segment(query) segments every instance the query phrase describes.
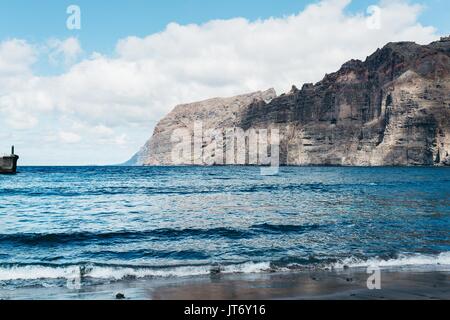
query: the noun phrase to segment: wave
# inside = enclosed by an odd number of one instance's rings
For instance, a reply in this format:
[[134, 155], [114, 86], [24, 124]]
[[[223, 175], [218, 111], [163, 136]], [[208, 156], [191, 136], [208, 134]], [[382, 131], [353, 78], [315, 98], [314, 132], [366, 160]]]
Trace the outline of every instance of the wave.
[[9, 243], [25, 245], [46, 245], [85, 242], [97, 243], [105, 240], [112, 241], [116, 240], [121, 241], [141, 239], [148, 239], [157, 240], [162, 239], [177, 240], [190, 237], [213, 239], [217, 238], [236, 239], [245, 239], [262, 233], [302, 233], [335, 226], [338, 225], [322, 224], [324, 225], [314, 224], [297, 225], [285, 224], [287, 225], [263, 223], [254, 225], [244, 229], [220, 227], [212, 228], [189, 228], [181, 229], [165, 228], [149, 230], [129, 230], [106, 232], [102, 233], [96, 232], [47, 233], [30, 233], [0, 234], [0, 243]]
[[287, 225], [273, 224], [263, 223], [265, 224], [254, 225], [250, 228], [255, 229], [257, 229], [273, 233], [287, 233], [292, 232], [296, 233], [300, 232], [311, 231], [319, 229], [326, 226], [326, 225], [313, 224], [305, 225]]
[[28, 233], [6, 234], [0, 234], [0, 243], [15, 243], [29, 245], [41, 244], [41, 245], [58, 243], [58, 244], [89, 241], [96, 242], [104, 240], [129, 240], [145, 238], [162, 238], [174, 240], [184, 237], [191, 237], [208, 238], [221, 237], [235, 239], [248, 237], [249, 233], [243, 230], [228, 228], [222, 228], [217, 228], [203, 229], [197, 228], [175, 229], [166, 228], [140, 231], [118, 231], [101, 233], [95, 232], [54, 233]]
[[[32, 265], [8, 264], [0, 265], [0, 281], [5, 282], [19, 280], [42, 280], [61, 279], [65, 280], [82, 279], [95, 279], [115, 281], [126, 279], [179, 277], [199, 276], [217, 273], [229, 274], [242, 273], [248, 274], [279, 271], [284, 272], [303, 270], [308, 267], [316, 270], [309, 260], [307, 265], [289, 264], [282, 263], [277, 266], [272, 262], [247, 262], [235, 264], [221, 265], [216, 264], [163, 267], [130, 266], [122, 265], [103, 265], [85, 264], [63, 265], [44, 265], [40, 264]], [[366, 259], [348, 258], [331, 265], [331, 269], [338, 270], [347, 268], [359, 268], [371, 266], [376, 266], [382, 268], [415, 267], [426, 271], [429, 266], [441, 268], [447, 270], [450, 266], [450, 252], [444, 252], [437, 255], [429, 255], [415, 254], [409, 255], [401, 254], [396, 258], [385, 260], [377, 258]], [[326, 265], [320, 264], [326, 270], [330, 269]]]
[[359, 268], [363, 267], [376, 266], [381, 268], [410, 267], [442, 266], [446, 266], [450, 267], [450, 252], [444, 252], [437, 255], [413, 254], [408, 255], [406, 254], [399, 254], [397, 258], [387, 259], [373, 258], [365, 260], [352, 257], [344, 259], [332, 265], [333, 269], [342, 269], [347, 267], [354, 268]]
[[[209, 194], [224, 193], [223, 185], [210, 185], [207, 187], [193, 187], [187, 188], [183, 186], [174, 186], [163, 188], [147, 186], [100, 186], [92, 187], [83, 185], [75, 187], [75, 186], [54, 188], [55, 187], [45, 187], [3, 188], [1, 193], [5, 196], [53, 197], [103, 196], [114, 195], [136, 195], [140, 194], [145, 195], [159, 195], [163, 194], [174, 195], [205, 194]], [[231, 186], [228, 191], [239, 193], [271, 192], [276, 191], [301, 191], [324, 192], [334, 193], [349, 188], [359, 187], [378, 186], [376, 183], [319, 183], [293, 183], [282, 185], [264, 184], [260, 184], [248, 186]], [[217, 180], [228, 180], [233, 179], [233, 177], [218, 177]]]
[[228, 274], [237, 273], [256, 273], [270, 271], [270, 262], [247, 262], [239, 264], [218, 266], [218, 265], [183, 266], [162, 268], [115, 266], [75, 265], [62, 266], [38, 265], [12, 265], [0, 267], [0, 281], [23, 280], [34, 280], [65, 279], [70, 280], [76, 278], [85, 278], [115, 280], [120, 280], [130, 278], [165, 277], [181, 277], [206, 275], [217, 272]]
[[110, 259], [124, 259], [147, 258], [159, 258], [168, 259], [166, 258], [185, 260], [206, 260], [210, 258], [208, 254], [202, 251], [196, 250], [164, 250], [142, 249], [137, 250], [117, 251], [111, 250], [89, 251], [84, 252], [86, 255], [99, 257]]

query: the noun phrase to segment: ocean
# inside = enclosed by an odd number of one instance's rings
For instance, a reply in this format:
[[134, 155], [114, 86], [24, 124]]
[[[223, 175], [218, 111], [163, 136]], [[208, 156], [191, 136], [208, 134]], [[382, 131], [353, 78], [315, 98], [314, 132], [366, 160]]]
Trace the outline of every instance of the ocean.
[[23, 288], [68, 287], [77, 290], [90, 286], [137, 278], [158, 279], [197, 276], [212, 272], [239, 273], [290, 272], [294, 270], [362, 267], [375, 264], [382, 267], [433, 269], [450, 267], [450, 168], [408, 168], [300, 167], [282, 167], [277, 176], [262, 176], [258, 167], [20, 167], [17, 176], [0, 176], [0, 294]]

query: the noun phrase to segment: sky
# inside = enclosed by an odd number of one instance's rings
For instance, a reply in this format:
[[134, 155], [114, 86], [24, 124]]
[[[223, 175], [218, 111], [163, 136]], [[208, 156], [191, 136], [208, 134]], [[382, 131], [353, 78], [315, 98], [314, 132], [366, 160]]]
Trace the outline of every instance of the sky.
[[[182, 0], [152, 1], [145, 0], [111, 1], [14, 0], [0, 2], [0, 154], [9, 150], [14, 143], [22, 165], [101, 165], [121, 163], [129, 159], [151, 136], [155, 124], [177, 104], [197, 101], [218, 96], [228, 96], [273, 88], [280, 94], [289, 90], [293, 84], [300, 87], [303, 83], [320, 81], [326, 73], [334, 72], [345, 62], [353, 58], [364, 59], [378, 48], [391, 41], [411, 41], [426, 44], [450, 33], [450, 2], [446, 0], [328, 0], [317, 1], [287, 0]], [[68, 29], [67, 22], [73, 12], [67, 13], [67, 8], [75, 4], [80, 10], [80, 28]]]

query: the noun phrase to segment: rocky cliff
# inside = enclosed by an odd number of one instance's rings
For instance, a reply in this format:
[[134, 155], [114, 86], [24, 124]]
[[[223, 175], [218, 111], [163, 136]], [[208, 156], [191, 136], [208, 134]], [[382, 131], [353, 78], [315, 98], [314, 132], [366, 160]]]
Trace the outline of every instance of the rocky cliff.
[[[450, 38], [443, 38], [436, 42], [423, 46], [410, 42], [390, 43], [370, 56], [364, 61], [352, 60], [344, 64], [339, 71], [325, 76], [323, 80], [315, 84], [305, 84], [300, 90], [294, 86], [290, 92], [277, 97], [273, 89], [230, 98], [218, 98], [178, 106], [158, 124], [152, 137], [128, 164], [147, 165], [172, 165], [171, 152], [176, 142], [172, 137], [176, 129], [185, 128], [187, 137], [194, 144], [193, 132], [195, 121], [202, 121], [202, 130], [238, 127], [248, 132], [263, 129], [278, 129], [280, 133], [280, 163], [287, 165], [344, 165], [367, 166], [394, 165], [450, 165]], [[200, 140], [203, 157], [200, 162], [193, 157], [184, 158], [183, 164], [217, 164], [213, 159], [203, 156], [214, 141], [215, 137], [207, 135]], [[216, 150], [207, 154], [225, 153], [230, 147], [225, 139]], [[243, 165], [248, 159], [248, 151], [246, 160], [236, 162]]]

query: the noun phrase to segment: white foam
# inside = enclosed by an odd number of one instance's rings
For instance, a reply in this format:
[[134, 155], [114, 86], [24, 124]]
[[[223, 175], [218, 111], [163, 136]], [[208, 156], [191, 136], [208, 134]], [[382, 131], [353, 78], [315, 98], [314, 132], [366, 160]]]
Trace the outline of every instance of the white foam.
[[[119, 280], [129, 277], [141, 278], [150, 277], [180, 277], [206, 275], [211, 273], [212, 266], [208, 265], [202, 266], [186, 266], [166, 268], [126, 267], [104, 266], [85, 266], [81, 268], [77, 265], [56, 267], [35, 265], [29, 265], [27, 266], [8, 266], [0, 267], [0, 281], [17, 280], [58, 279], [65, 279], [70, 280], [81, 278], [81, 274], [86, 277], [101, 279]], [[336, 269], [342, 269], [346, 266], [354, 268], [371, 266], [386, 267], [403, 267], [438, 266], [450, 269], [450, 252], [445, 252], [438, 255], [423, 255], [419, 254], [407, 255], [403, 254], [394, 259], [385, 260], [377, 258], [367, 260], [363, 260], [354, 258], [347, 258], [331, 266]], [[257, 263], [249, 262], [240, 264], [220, 266], [220, 272], [225, 274], [240, 273], [255, 273], [266, 272], [271, 269], [270, 262], [263, 262]]]
[[23, 280], [44, 279], [48, 279], [69, 278], [75, 274], [79, 274], [79, 267], [75, 266], [65, 267], [49, 267], [43, 266], [31, 265], [29, 266], [20, 266], [4, 267], [0, 268], [0, 281], [13, 280]]
[[224, 273], [258, 273], [268, 271], [271, 269], [270, 264], [269, 262], [261, 262], [259, 263], [246, 263], [242, 264], [225, 266], [222, 271]]
[[[142, 278], [147, 277], [176, 277], [206, 275], [211, 272], [211, 266], [187, 266], [168, 268], [139, 268], [123, 267], [101, 266], [88, 266], [83, 269], [83, 276], [98, 279], [106, 279], [119, 280], [128, 277]], [[79, 266], [55, 267], [34, 265], [32, 266], [22, 266], [0, 267], [0, 281], [15, 280], [52, 279], [66, 279], [70, 280], [76, 278], [81, 277], [81, 271]], [[270, 269], [270, 262], [264, 262], [262, 263], [246, 263], [234, 265], [220, 266], [220, 273], [256, 273], [266, 271]]]
[[345, 266], [356, 268], [361, 267], [375, 266], [382, 267], [406, 267], [433, 266], [450, 267], [450, 252], [444, 252], [437, 255], [432, 255], [414, 254], [410, 255], [402, 254], [397, 257], [397, 258], [385, 260], [377, 258], [367, 259], [369, 260], [364, 260], [353, 258], [348, 258], [341, 261], [332, 266], [337, 269], [341, 269]]

